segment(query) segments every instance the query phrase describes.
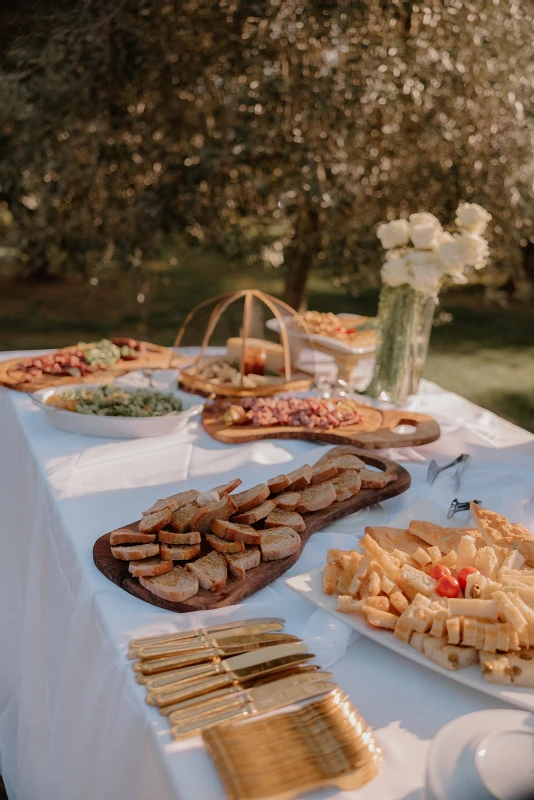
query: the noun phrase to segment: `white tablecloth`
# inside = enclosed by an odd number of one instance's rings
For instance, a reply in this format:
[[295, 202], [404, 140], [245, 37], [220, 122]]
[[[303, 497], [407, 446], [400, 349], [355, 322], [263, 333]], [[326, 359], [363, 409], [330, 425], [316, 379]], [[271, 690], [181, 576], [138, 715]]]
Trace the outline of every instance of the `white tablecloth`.
[[[285, 617], [289, 631], [306, 638], [322, 666], [332, 668], [336, 679], [375, 730], [385, 755], [385, 766], [379, 777], [359, 792], [319, 795], [376, 800], [416, 799], [424, 782], [425, 759], [431, 740], [443, 725], [466, 712], [500, 706], [496, 701], [405, 660], [362, 637], [349, 641], [349, 631], [286, 589], [283, 578], [237, 606], [204, 614], [177, 615], [160, 610], [132, 597], [108, 581], [93, 565], [92, 545], [100, 535], [135, 518], [156, 499], [187, 487], [207, 489], [232, 477], [242, 477], [245, 487], [319, 457], [319, 447], [307, 442], [268, 441], [228, 448], [210, 439], [195, 420], [177, 434], [159, 439], [111, 442], [63, 433], [50, 426], [27, 395], [0, 389], [0, 518], [2, 522], [0, 600], [0, 767], [11, 800], [162, 800], [225, 797], [220, 781], [198, 738], [181, 745], [172, 741], [165, 721], [144, 702], [144, 688], [136, 684], [126, 653], [129, 638], [231, 619], [265, 615]], [[479, 498], [490, 507], [534, 529], [534, 436], [430, 383], [423, 383], [420, 394], [409, 401], [410, 409], [431, 413], [440, 423], [443, 437], [433, 445], [385, 453], [409, 469], [414, 483], [408, 492], [382, 504], [388, 519], [422, 496], [447, 508], [453, 496], [449, 477], [443, 476], [430, 489], [425, 480], [428, 461], [433, 456], [442, 462], [465, 451], [474, 457], [460, 489], [460, 499]], [[348, 547], [370, 518], [362, 516], [331, 531], [314, 535], [290, 575], [323, 563], [327, 547]]]

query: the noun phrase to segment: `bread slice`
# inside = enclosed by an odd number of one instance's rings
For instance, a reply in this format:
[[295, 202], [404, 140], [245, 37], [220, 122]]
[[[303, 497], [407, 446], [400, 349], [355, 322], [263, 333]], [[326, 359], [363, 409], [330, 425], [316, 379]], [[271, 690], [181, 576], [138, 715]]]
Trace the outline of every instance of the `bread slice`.
[[286, 489], [290, 485], [291, 481], [289, 477], [285, 474], [281, 474], [277, 476], [268, 480], [266, 485], [269, 487], [271, 495], [278, 494]]
[[353, 470], [346, 470], [332, 479], [331, 482], [334, 487], [336, 494], [336, 500], [340, 502], [350, 498], [358, 492], [361, 486], [360, 472]]
[[232, 496], [237, 508], [236, 510], [240, 513], [247, 511], [263, 503], [270, 496], [270, 490], [266, 484], [259, 484], [256, 486]]
[[170, 526], [175, 530], [179, 532], [185, 532], [190, 528], [190, 524], [193, 517], [199, 510], [195, 503], [191, 503], [174, 512], [171, 517]]
[[225, 554], [230, 553], [238, 553], [246, 551], [244, 542], [238, 540], [234, 541], [226, 540], [219, 537], [212, 533], [209, 533], [205, 536], [208, 542], [214, 550]]
[[309, 485], [312, 479], [312, 469], [309, 465], [305, 465], [287, 474], [291, 484], [287, 487], [289, 491], [299, 491]]
[[269, 513], [275, 509], [277, 503], [273, 500], [267, 500], [249, 511], [237, 514], [232, 517], [232, 522], [242, 523], [251, 525], [267, 517]]
[[163, 530], [158, 532], [158, 538], [161, 543], [173, 545], [189, 545], [200, 544], [201, 540], [201, 535], [199, 531], [193, 531], [185, 533], [177, 533], [167, 530]]
[[296, 510], [301, 513], [314, 511], [326, 508], [336, 501], [336, 490], [331, 482], [326, 482], [318, 485], [308, 487], [301, 492], [301, 500]]
[[163, 561], [158, 557], [154, 557], [136, 561], [130, 561], [128, 568], [130, 573], [135, 577], [151, 577], [160, 575], [172, 571], [173, 566], [171, 561]]
[[226, 559], [231, 573], [236, 579], [244, 579], [247, 570], [257, 567], [260, 563], [261, 557], [259, 548], [255, 546], [246, 547], [245, 552], [224, 554]]
[[199, 493], [197, 490], [188, 490], [183, 492], [175, 494], [163, 499], [159, 500], [149, 509], [143, 513], [143, 516], [170, 506], [173, 512], [186, 505], [195, 501]]
[[271, 511], [264, 521], [264, 528], [270, 528], [289, 526], [298, 533], [305, 531], [305, 523], [300, 514], [290, 511], [285, 511], [280, 509], [276, 509]]
[[421, 540], [414, 536], [406, 529], [402, 529], [383, 526], [371, 527], [369, 526], [365, 528], [365, 533], [369, 535], [384, 550], [390, 554], [395, 548], [409, 555], [413, 555], [421, 545]]
[[340, 471], [349, 470], [361, 470], [367, 466], [363, 460], [352, 454], [345, 454], [341, 455], [333, 453], [331, 457], [326, 459], [325, 463], [335, 467]]
[[173, 513], [170, 506], [167, 506], [159, 510], [146, 515], [140, 520], [138, 528], [140, 533], [153, 533], [165, 528], [170, 521]]
[[172, 508], [172, 504], [170, 500], [166, 498], [162, 499], [158, 499], [150, 508], [142, 512], [142, 518], [153, 513], [163, 510], [167, 508]]
[[199, 583], [196, 577], [182, 567], [177, 565], [169, 573], [155, 577], [148, 578], [140, 576], [139, 581], [142, 586], [152, 593], [161, 598], [173, 602], [182, 602], [197, 594], [199, 587]]
[[220, 501], [198, 509], [191, 519], [190, 526], [193, 530], [197, 530], [203, 533], [209, 532], [212, 521], [216, 519], [228, 520], [233, 513], [237, 510], [236, 504], [232, 498], [228, 495], [224, 495]]
[[163, 561], [188, 561], [200, 555], [201, 548], [199, 544], [189, 545], [173, 545], [161, 544], [160, 549], [160, 556]]
[[277, 507], [283, 510], [293, 510], [297, 507], [300, 502], [301, 496], [299, 492], [284, 492], [276, 497], [276, 503]]
[[245, 524], [215, 519], [211, 525], [211, 531], [219, 537], [228, 541], [241, 541], [247, 544], [259, 544], [261, 541], [261, 533], [250, 526]]
[[237, 478], [225, 484], [214, 487], [213, 491], [217, 492], [220, 496], [224, 494], [229, 494], [232, 492], [242, 484], [242, 480]]
[[301, 540], [298, 534], [290, 528], [286, 526], [263, 531], [261, 541], [261, 550], [263, 561], [271, 561], [285, 558], [299, 551], [301, 544]]
[[361, 469], [359, 473], [361, 481], [361, 489], [382, 488], [397, 478], [396, 474], [386, 474], [382, 472], [367, 470], [369, 469]]
[[312, 468], [312, 475], [311, 484], [317, 484], [329, 480], [338, 475], [340, 470], [337, 467], [333, 462], [326, 462], [318, 464]]
[[156, 534], [148, 534], [139, 532], [136, 526], [131, 528], [127, 527], [121, 528], [115, 530], [110, 533], [110, 545], [131, 544], [137, 543], [142, 544], [146, 544], [156, 542]]
[[119, 560], [123, 560], [127, 561], [148, 558], [154, 556], [159, 555], [159, 544], [155, 543], [148, 544], [140, 544], [120, 546], [112, 546], [111, 551], [114, 557]]
[[227, 579], [227, 563], [225, 558], [222, 554], [212, 550], [209, 554], [193, 562], [186, 565], [186, 569], [196, 577], [201, 587], [214, 592], [218, 591], [226, 585]]

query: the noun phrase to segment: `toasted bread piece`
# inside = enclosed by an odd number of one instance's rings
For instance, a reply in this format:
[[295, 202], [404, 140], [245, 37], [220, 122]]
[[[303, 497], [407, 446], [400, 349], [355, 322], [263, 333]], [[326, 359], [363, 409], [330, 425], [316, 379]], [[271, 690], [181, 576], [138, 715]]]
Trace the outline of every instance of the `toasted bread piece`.
[[527, 566], [534, 567], [534, 536], [521, 524], [509, 522], [506, 518], [501, 515], [483, 508], [475, 503], [471, 503], [471, 513], [477, 525], [478, 530], [487, 545], [491, 545], [496, 549], [500, 548], [504, 555], [508, 555], [505, 550], [517, 550], [524, 558]]
[[255, 546], [248, 546], [243, 552], [237, 553], [228, 553], [224, 555], [226, 559], [231, 573], [236, 579], [243, 579], [247, 570], [253, 569], [259, 565], [261, 560], [260, 549]]
[[311, 484], [317, 484], [325, 481], [330, 480], [338, 475], [340, 471], [334, 463], [330, 462], [316, 464], [312, 469], [312, 475]]
[[241, 541], [247, 544], [260, 544], [261, 540], [261, 533], [250, 526], [245, 524], [215, 519], [211, 525], [211, 531], [217, 536], [228, 541]]
[[163, 561], [188, 561], [200, 555], [201, 548], [199, 544], [187, 545], [173, 545], [161, 544], [160, 549], [160, 556]]
[[302, 490], [300, 503], [297, 507], [297, 512], [302, 513], [319, 510], [330, 506], [336, 499], [336, 492], [331, 482], [326, 482], [321, 484], [315, 485]]
[[367, 469], [363, 469], [359, 472], [361, 480], [361, 489], [367, 489], [382, 488], [397, 478], [395, 474], [386, 474], [382, 472], [374, 471]]
[[[409, 525], [409, 533], [430, 545], [439, 547], [442, 553], [447, 554], [452, 551], [456, 551], [463, 535], [466, 531], [463, 529], [445, 528], [433, 523], [425, 521], [412, 520]], [[477, 543], [477, 547], [481, 547], [484, 543], [481, 536], [469, 531], [474, 537]]]
[[136, 526], [131, 528], [127, 527], [121, 528], [115, 530], [110, 533], [110, 545], [131, 544], [148, 544], [156, 541], [156, 534], [148, 534], [139, 532]]
[[241, 541], [230, 541], [221, 538], [212, 533], [206, 534], [206, 539], [213, 549], [224, 554], [231, 553], [239, 553], [245, 551], [245, 544]]
[[199, 510], [195, 503], [191, 503], [174, 512], [171, 517], [170, 526], [175, 530], [182, 533], [187, 531], [190, 527], [190, 524], [193, 517]]
[[228, 520], [232, 514], [236, 511], [236, 504], [230, 495], [225, 495], [217, 502], [199, 509], [193, 516], [190, 522], [190, 527], [203, 533], [209, 532], [212, 521], [216, 519]]
[[176, 533], [172, 531], [163, 530], [158, 532], [158, 539], [161, 543], [173, 545], [191, 545], [200, 544], [201, 540], [201, 535], [199, 531], [193, 531], [185, 533]]
[[322, 584], [324, 593], [330, 595], [335, 594], [338, 580], [342, 573], [343, 569], [339, 563], [331, 561], [326, 564], [323, 573], [323, 579]]
[[232, 496], [236, 505], [236, 509], [239, 513], [247, 511], [259, 505], [269, 498], [270, 490], [266, 484], [259, 484], [256, 486]]
[[301, 540], [299, 536], [295, 531], [288, 527], [280, 527], [263, 531], [261, 535], [261, 550], [263, 561], [269, 561], [276, 560], [285, 558], [297, 552], [301, 546]]
[[128, 561], [133, 560], [137, 560], [159, 555], [159, 544], [155, 543], [148, 544], [142, 544], [119, 546], [111, 546], [111, 552], [116, 559]]
[[477, 663], [478, 659], [478, 651], [473, 648], [453, 645], [449, 645], [445, 638], [439, 639], [428, 635], [424, 642], [424, 654], [431, 660], [448, 670], [457, 670], [471, 665]]
[[172, 504], [170, 499], [164, 498], [156, 501], [151, 507], [146, 510], [142, 512], [142, 517], [149, 515], [168, 508], [172, 508]]
[[224, 494], [229, 494], [232, 492], [242, 484], [242, 479], [237, 478], [225, 484], [214, 487], [213, 491], [217, 492], [221, 496]]
[[173, 602], [182, 602], [197, 594], [199, 587], [199, 583], [196, 577], [182, 567], [177, 565], [170, 571], [166, 574], [151, 578], [141, 577], [139, 579], [140, 584], [150, 592], [163, 599]]
[[232, 517], [232, 521], [234, 522], [252, 525], [267, 517], [275, 508], [276, 504], [275, 500], [267, 500], [249, 511], [240, 513]]
[[295, 512], [285, 511], [279, 509], [275, 509], [265, 518], [264, 525], [265, 528], [271, 528], [283, 526], [287, 526], [299, 533], [303, 532], [305, 529], [305, 523], [301, 515]]
[[413, 555], [421, 545], [421, 540], [409, 533], [408, 529], [402, 529], [383, 526], [377, 527], [365, 527], [365, 533], [367, 534], [379, 544], [382, 549], [390, 554], [395, 548], [409, 555]]
[[336, 501], [342, 501], [348, 499], [357, 493], [361, 486], [361, 480], [359, 472], [352, 470], [347, 470], [338, 475], [330, 480], [334, 487], [336, 494]]
[[281, 474], [267, 481], [267, 485], [269, 488], [271, 495], [275, 495], [285, 490], [290, 485], [291, 481], [289, 477], [285, 474]]
[[283, 510], [294, 510], [298, 505], [300, 501], [301, 496], [299, 492], [284, 492], [275, 498], [277, 507]]
[[188, 490], [183, 492], [175, 494], [163, 499], [157, 501], [151, 508], [144, 512], [142, 516], [146, 516], [146, 515], [170, 506], [173, 512], [186, 505], [195, 501], [199, 493], [197, 490]]
[[166, 527], [166, 526], [171, 520], [173, 512], [170, 506], [167, 506], [158, 511], [148, 514], [141, 519], [139, 523], [139, 532], [144, 533], [151, 533], [156, 532]]
[[135, 577], [154, 577], [172, 571], [173, 567], [172, 562], [162, 560], [158, 557], [153, 557], [135, 561], [130, 561], [128, 568], [130, 573]]
[[365, 462], [353, 454], [344, 454], [342, 455], [333, 455], [324, 462], [325, 463], [336, 467], [338, 471], [351, 470], [362, 470], [366, 468]]
[[227, 562], [225, 558], [222, 554], [212, 550], [209, 554], [193, 562], [186, 565], [186, 569], [196, 577], [201, 587], [209, 590], [213, 592], [218, 591], [226, 585], [227, 579]]
[[309, 465], [305, 465], [291, 472], [286, 476], [291, 480], [289, 486], [287, 487], [289, 491], [299, 491], [307, 486], [311, 483], [312, 475], [312, 469]]

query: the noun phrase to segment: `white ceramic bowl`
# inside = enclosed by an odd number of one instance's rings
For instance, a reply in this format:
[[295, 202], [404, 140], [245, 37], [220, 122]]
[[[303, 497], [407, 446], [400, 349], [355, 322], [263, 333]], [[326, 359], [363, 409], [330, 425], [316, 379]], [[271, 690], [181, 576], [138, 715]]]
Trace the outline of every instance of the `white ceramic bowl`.
[[[183, 411], [173, 415], [154, 417], [118, 417], [91, 415], [60, 409], [45, 402], [51, 397], [78, 388], [102, 388], [102, 385], [77, 384], [66, 387], [65, 386], [40, 390], [30, 395], [31, 399], [44, 413], [51, 424], [62, 431], [104, 438], [118, 438], [123, 439], [161, 436], [172, 433], [186, 425], [190, 418], [202, 410], [203, 404], [198, 402], [199, 398], [184, 392], [178, 391], [173, 392], [182, 402]], [[120, 388], [126, 391], [135, 391], [138, 387], [120, 385]], [[166, 392], [159, 389], [154, 391]]]

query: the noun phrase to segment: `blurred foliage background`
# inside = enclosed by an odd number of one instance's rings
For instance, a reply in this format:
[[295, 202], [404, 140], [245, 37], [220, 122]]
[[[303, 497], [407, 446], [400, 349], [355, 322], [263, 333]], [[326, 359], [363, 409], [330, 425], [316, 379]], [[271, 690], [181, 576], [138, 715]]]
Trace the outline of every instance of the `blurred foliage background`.
[[[79, 321], [88, 295], [100, 298], [94, 325], [113, 325], [117, 308], [125, 309], [123, 324], [163, 335], [171, 287], [179, 294], [173, 326], [195, 301], [215, 293], [221, 283], [269, 284], [295, 307], [305, 305], [309, 291], [315, 307], [366, 305], [377, 285], [381, 257], [375, 230], [381, 221], [425, 209], [451, 224], [459, 199], [480, 203], [494, 215], [490, 229], [491, 265], [479, 274], [479, 295], [467, 302], [495, 323], [501, 313], [486, 303], [523, 309], [514, 314], [528, 360], [532, 355], [530, 306], [534, 295], [534, 57], [532, 4], [509, 0], [235, 0], [5, 0], [0, 11], [0, 314], [0, 335], [30, 333], [36, 322], [30, 309], [45, 295], [56, 316], [55, 345], [65, 342], [70, 317]], [[465, 294], [445, 301], [465, 308]], [[472, 355], [481, 349], [472, 330]], [[37, 335], [50, 340], [46, 323]]]

